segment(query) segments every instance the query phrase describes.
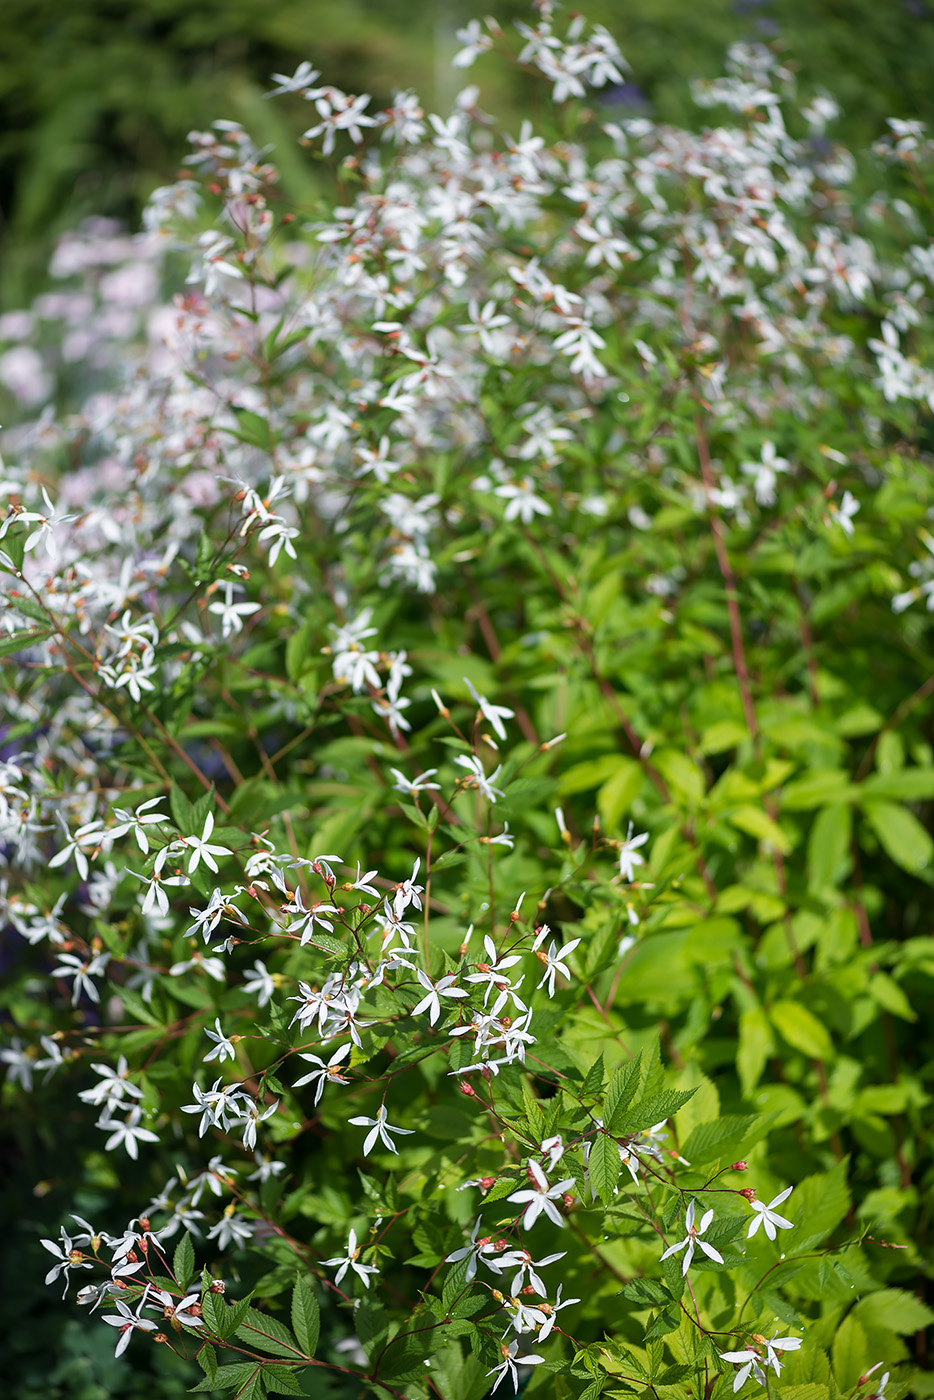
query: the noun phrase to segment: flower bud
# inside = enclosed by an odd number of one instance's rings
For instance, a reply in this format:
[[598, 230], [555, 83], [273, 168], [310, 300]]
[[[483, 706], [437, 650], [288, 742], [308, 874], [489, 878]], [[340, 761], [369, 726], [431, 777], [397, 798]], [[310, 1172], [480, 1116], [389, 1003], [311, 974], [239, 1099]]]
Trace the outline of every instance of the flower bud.
[[154, 1342], [162, 1344], [166, 1343], [168, 1340], [167, 1335], [161, 1332], [157, 1332], [153, 1338]]
[[495, 1184], [495, 1177], [482, 1177], [479, 1183], [483, 1191], [486, 1192]]
[[750, 1202], [756, 1200], [756, 1192], [751, 1188], [744, 1188], [738, 1193]]
[[570, 1211], [575, 1204], [575, 1198], [573, 1194], [569, 1192], [567, 1192], [562, 1195], [561, 1200], [565, 1210]]
[[468, 1097], [475, 1097], [476, 1095], [475, 1091], [469, 1083], [464, 1080], [461, 1080], [458, 1085], [459, 1091], [464, 1095]]
[[748, 1164], [744, 1159], [731, 1164], [731, 1171], [746, 1171]]

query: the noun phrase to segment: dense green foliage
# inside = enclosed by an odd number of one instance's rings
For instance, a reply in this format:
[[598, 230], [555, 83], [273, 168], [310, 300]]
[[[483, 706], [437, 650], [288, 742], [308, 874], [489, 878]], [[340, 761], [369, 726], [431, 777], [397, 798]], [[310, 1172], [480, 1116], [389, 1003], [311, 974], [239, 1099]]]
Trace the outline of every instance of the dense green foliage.
[[[503, 135], [470, 93], [444, 121], [398, 93], [383, 114], [298, 73], [286, 98], [311, 123], [305, 148], [341, 190], [313, 225], [296, 218], [269, 155], [230, 123], [194, 135], [190, 177], [155, 194], [144, 241], [75, 234], [58, 259], [59, 300], [28, 323], [22, 341], [49, 384], [3, 440], [2, 618], [6, 712], [0, 790], [10, 971], [2, 997], [15, 1193], [31, 1191], [22, 1266], [92, 1292], [59, 1308], [68, 1355], [47, 1382], [25, 1345], [15, 1363], [21, 1396], [173, 1395], [185, 1384], [255, 1400], [267, 1393], [481, 1400], [529, 1356], [528, 1397], [720, 1400], [765, 1381], [779, 1400], [929, 1395], [932, 1006], [933, 609], [931, 142], [905, 126], [856, 159], [823, 135], [831, 118], [763, 48], [735, 52], [727, 79], [697, 93], [714, 118], [703, 130], [606, 119], [572, 79], [600, 88], [617, 63], [610, 38], [543, 20], [517, 41], [478, 29], [470, 44], [522, 52], [522, 81], [541, 85], [539, 129]], [[192, 270], [166, 307], [167, 247]], [[38, 1212], [52, 1208], [63, 1236], [36, 1247]], [[853, 176], [872, 161], [881, 193], [865, 204]], [[91, 322], [95, 333], [81, 356], [66, 347]]]

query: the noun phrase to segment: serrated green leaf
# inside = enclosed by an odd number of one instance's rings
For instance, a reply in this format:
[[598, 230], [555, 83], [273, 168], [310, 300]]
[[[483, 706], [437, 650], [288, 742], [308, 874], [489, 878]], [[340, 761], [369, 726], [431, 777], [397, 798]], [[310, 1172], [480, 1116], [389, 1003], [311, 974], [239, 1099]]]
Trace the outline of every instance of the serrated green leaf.
[[250, 1378], [256, 1374], [258, 1368], [256, 1362], [248, 1362], [222, 1366], [216, 1369], [213, 1377], [206, 1375], [204, 1379], [191, 1389], [190, 1393], [217, 1390], [237, 1390], [249, 1382]]
[[302, 1349], [289, 1329], [272, 1316], [250, 1307], [248, 1299], [235, 1307], [243, 1309], [236, 1326], [236, 1335], [251, 1347], [292, 1361], [302, 1355]]
[[621, 1120], [618, 1127], [614, 1123], [614, 1130], [620, 1135], [633, 1135], [668, 1119], [684, 1104], [694, 1096], [696, 1089], [682, 1090], [664, 1090], [641, 1101], [619, 1116]]
[[209, 1379], [213, 1380], [217, 1374], [218, 1366], [215, 1350], [211, 1343], [205, 1341], [195, 1356], [199, 1365]]
[[907, 1336], [934, 1325], [934, 1311], [914, 1294], [903, 1289], [885, 1288], [864, 1297], [856, 1305], [853, 1315], [861, 1326], [869, 1328], [883, 1328]]
[[219, 1336], [224, 1339], [234, 1335], [250, 1308], [251, 1293], [244, 1299], [228, 1304], [221, 1295], [213, 1295], [218, 1305], [216, 1309], [216, 1329]]
[[[694, 1166], [702, 1166], [726, 1155], [732, 1160], [756, 1140], [754, 1129], [761, 1120], [761, 1115], [738, 1116], [727, 1115], [711, 1123], [703, 1124], [693, 1130], [681, 1147], [682, 1154]], [[762, 1125], [763, 1132], [768, 1128], [768, 1119]]]
[[281, 1365], [264, 1365], [262, 1372], [262, 1379], [267, 1393], [294, 1395], [301, 1395], [305, 1394], [299, 1383], [295, 1372]]
[[173, 1257], [173, 1272], [180, 1288], [185, 1291], [194, 1271], [195, 1259], [193, 1246], [190, 1235], [186, 1232], [175, 1249]]
[[582, 1097], [586, 1097], [600, 1094], [603, 1085], [604, 1073], [604, 1058], [602, 1052], [588, 1070], [581, 1085], [580, 1092]]
[[304, 1355], [310, 1358], [314, 1357], [320, 1330], [320, 1314], [317, 1301], [307, 1281], [299, 1277], [293, 1290], [291, 1302], [291, 1317], [293, 1331]]
[[604, 1103], [604, 1125], [610, 1133], [619, 1131], [623, 1116], [638, 1090], [642, 1065], [642, 1052], [637, 1057], [613, 1073], [607, 1088]]
[[588, 1171], [590, 1183], [603, 1202], [607, 1204], [614, 1194], [621, 1170], [621, 1158], [618, 1144], [607, 1133], [599, 1133], [591, 1145], [588, 1161]]

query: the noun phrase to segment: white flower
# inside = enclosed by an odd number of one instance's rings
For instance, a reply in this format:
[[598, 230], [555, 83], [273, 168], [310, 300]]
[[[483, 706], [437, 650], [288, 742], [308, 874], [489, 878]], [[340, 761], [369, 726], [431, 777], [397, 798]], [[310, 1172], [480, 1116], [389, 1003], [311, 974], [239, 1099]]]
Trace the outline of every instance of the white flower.
[[254, 1226], [236, 1215], [229, 1205], [221, 1218], [211, 1229], [208, 1233], [208, 1238], [216, 1240], [219, 1248], [225, 1248], [232, 1243], [236, 1248], [251, 1239], [254, 1232]]
[[737, 1364], [741, 1367], [734, 1376], [733, 1387], [734, 1394], [743, 1386], [751, 1374], [758, 1384], [766, 1386], [766, 1376], [761, 1364], [761, 1358], [755, 1350], [750, 1349], [740, 1351], [721, 1353], [721, 1359]]
[[448, 974], [433, 984], [422, 970], [418, 969], [416, 975], [423, 988], [427, 989], [427, 994], [412, 1010], [412, 1015], [417, 1015], [427, 1010], [429, 1014], [430, 1025], [435, 1025], [441, 1014], [442, 1009], [440, 998], [445, 997], [462, 999], [470, 996], [467, 991], [455, 986], [456, 974]]
[[515, 1192], [508, 1197], [508, 1201], [519, 1204], [527, 1203], [522, 1226], [526, 1231], [532, 1227], [540, 1214], [544, 1213], [556, 1226], [562, 1227], [565, 1223], [554, 1203], [575, 1183], [571, 1177], [550, 1186], [540, 1166], [532, 1160], [528, 1165], [528, 1172], [533, 1184], [532, 1188]]
[[[243, 628], [243, 619], [258, 611], [261, 605], [257, 603], [233, 603], [233, 590], [236, 585], [229, 581], [224, 584], [224, 600], [210, 603], [208, 611], [221, 619], [223, 640], [241, 632]], [[289, 547], [288, 553], [293, 553]], [[274, 557], [271, 562], [275, 562]]]
[[[469, 1283], [476, 1277], [478, 1260], [482, 1261], [491, 1271], [498, 1274], [502, 1272], [502, 1266], [508, 1256], [499, 1252], [496, 1243], [488, 1236], [478, 1237], [482, 1219], [477, 1217], [471, 1233], [469, 1243], [446, 1256], [444, 1262], [455, 1263], [469, 1257], [464, 1277], [465, 1282]], [[476, 1180], [456, 1189], [465, 1189], [466, 1185], [477, 1185]]]
[[124, 1146], [131, 1159], [138, 1159], [138, 1142], [159, 1142], [156, 1134], [139, 1126], [143, 1112], [137, 1104], [130, 1109], [123, 1123], [118, 1123], [110, 1116], [105, 1114], [95, 1126], [112, 1132], [103, 1146], [108, 1152], [118, 1146]]
[[752, 1210], [756, 1213], [750, 1223], [746, 1238], [753, 1238], [761, 1224], [769, 1239], [776, 1240], [776, 1228], [793, 1228], [792, 1223], [780, 1215], [776, 1213], [775, 1208], [787, 1199], [794, 1187], [789, 1187], [779, 1194], [767, 1205], [757, 1201], [750, 1202]]
[[780, 1374], [783, 1363], [778, 1359], [786, 1351], [798, 1350], [802, 1344], [801, 1339], [788, 1337], [765, 1339], [766, 1355], [766, 1365], [771, 1367], [775, 1371], [776, 1375]]
[[164, 1319], [175, 1319], [185, 1327], [196, 1328], [204, 1325], [201, 1317], [189, 1311], [192, 1304], [199, 1302], [200, 1295], [197, 1291], [177, 1301], [171, 1294], [164, 1290], [154, 1289], [151, 1296], [162, 1308], [162, 1315]]
[[390, 767], [390, 771], [396, 780], [394, 789], [408, 796], [416, 796], [419, 792], [432, 790], [440, 791], [440, 785], [428, 781], [437, 773], [438, 769], [429, 769], [412, 779], [408, 779], [398, 770]]
[[465, 755], [457, 755], [454, 760], [456, 764], [468, 770], [470, 776], [461, 780], [465, 788], [477, 788], [488, 801], [495, 803], [497, 796], [503, 796], [503, 791], [493, 786], [494, 781], [500, 773], [499, 766], [487, 777], [484, 772], [482, 762], [478, 757]]
[[325, 1084], [329, 1082], [347, 1083], [348, 1081], [341, 1072], [341, 1066], [343, 1061], [352, 1050], [349, 1042], [335, 1052], [327, 1064], [314, 1054], [301, 1053], [299, 1058], [316, 1065], [317, 1069], [312, 1071], [295, 1081], [293, 1088], [302, 1087], [311, 1082], [316, 1082], [315, 1107], [319, 1103], [323, 1094]]
[[549, 930], [545, 925], [533, 943], [533, 950], [538, 958], [545, 964], [545, 972], [538, 986], [540, 989], [547, 981], [549, 998], [554, 997], [556, 977], [559, 972], [570, 981], [571, 973], [567, 966], [561, 959], [573, 952], [582, 939], [573, 939], [558, 950], [556, 942], [552, 939], [548, 952], [542, 951], [540, 946]]
[[244, 991], [257, 994], [257, 1004], [261, 1008], [267, 1005], [275, 989], [274, 979], [260, 960], [256, 960], [243, 985]]
[[70, 1282], [69, 1270], [76, 1268], [92, 1268], [92, 1262], [84, 1259], [62, 1226], [60, 1230], [60, 1242], [41, 1238], [40, 1243], [57, 1261], [44, 1279], [47, 1285], [56, 1280], [61, 1274], [65, 1274], [65, 1289], [63, 1293], [63, 1300], [67, 1293]]
[[579, 1303], [582, 1299], [576, 1298], [570, 1298], [562, 1301], [562, 1291], [563, 1285], [559, 1284], [557, 1289], [556, 1300], [554, 1304], [543, 1303], [540, 1308], [546, 1315], [546, 1319], [537, 1336], [537, 1341], [541, 1342], [547, 1339], [557, 1322], [557, 1315], [562, 1309]]
[[404, 1135], [412, 1135], [414, 1130], [407, 1130], [390, 1125], [387, 1120], [387, 1112], [384, 1105], [381, 1105], [375, 1119], [362, 1116], [348, 1120], [353, 1125], [370, 1127], [372, 1130], [366, 1138], [363, 1149], [364, 1156], [368, 1156], [378, 1138], [392, 1153], [397, 1153], [398, 1149], [388, 1134], [393, 1133]]
[[115, 1356], [120, 1356], [128, 1346], [132, 1330], [157, 1331], [156, 1323], [140, 1316], [141, 1309], [146, 1304], [149, 1287], [148, 1285], [134, 1314], [121, 1298], [115, 1299], [115, 1305], [118, 1310], [117, 1314], [103, 1315], [102, 1320], [109, 1325], [120, 1328], [120, 1332], [115, 1349]]
[[472, 18], [465, 27], [456, 31], [456, 37], [462, 47], [455, 55], [451, 62], [454, 67], [465, 68], [472, 66], [477, 57], [492, 46], [491, 36], [483, 34], [479, 20]]
[[514, 717], [514, 712], [508, 708], [494, 705], [478, 693], [470, 681], [464, 676], [464, 681], [484, 718], [488, 721], [499, 738], [505, 740], [507, 736], [502, 720]]
[[537, 515], [547, 516], [552, 513], [549, 504], [535, 493], [534, 484], [528, 476], [515, 483], [506, 483], [495, 488], [494, 494], [507, 502], [503, 519], [508, 522], [518, 519], [525, 525], [531, 525]]
[[359, 1256], [362, 1248], [357, 1246], [357, 1238], [355, 1230], [351, 1229], [349, 1232], [346, 1256], [340, 1256], [322, 1261], [325, 1266], [330, 1267], [339, 1266], [335, 1279], [335, 1284], [340, 1285], [348, 1269], [352, 1269], [362, 1281], [365, 1288], [369, 1288], [369, 1275], [379, 1273], [377, 1266], [368, 1266], [359, 1262]]
[[214, 828], [214, 818], [212, 813], [208, 813], [205, 819], [203, 830], [201, 837], [189, 836], [183, 838], [187, 847], [191, 848], [191, 854], [188, 865], [188, 875], [192, 874], [203, 859], [208, 868], [217, 873], [218, 867], [213, 858], [214, 855], [225, 855], [229, 854], [228, 848], [208, 843]]
[[682, 1249], [686, 1250], [682, 1266], [682, 1274], [686, 1275], [693, 1258], [695, 1248], [699, 1247], [709, 1258], [720, 1264], [724, 1262], [722, 1257], [718, 1251], [699, 1237], [706, 1232], [714, 1217], [714, 1210], [708, 1210], [703, 1216], [698, 1227], [694, 1226], [695, 1212], [695, 1200], [689, 1203], [685, 1216], [686, 1235], [684, 1239], [666, 1250], [661, 1257], [662, 1261], [671, 1256], [679, 1253]]
[[635, 837], [632, 836], [633, 825], [630, 821], [626, 840], [621, 844], [619, 852], [620, 874], [623, 879], [630, 883], [635, 879], [635, 868], [644, 864], [644, 858], [638, 854], [638, 848], [645, 844], [648, 839], [648, 833], [643, 833]]
[[509, 1375], [514, 1387], [515, 1392], [518, 1393], [519, 1383], [516, 1365], [532, 1365], [544, 1363], [544, 1358], [535, 1354], [518, 1355], [519, 1341], [515, 1339], [507, 1345], [501, 1342], [501, 1351], [503, 1359], [499, 1366], [492, 1368], [487, 1372], [487, 1376], [496, 1375], [497, 1379], [492, 1387], [491, 1393], [495, 1392], [504, 1378]]
[[762, 444], [761, 460], [757, 462], [745, 462], [740, 465], [741, 472], [754, 478], [754, 487], [756, 499], [760, 505], [771, 506], [775, 504], [777, 475], [781, 473], [787, 473], [790, 465], [787, 459], [777, 456], [774, 444], [769, 440]]
[[514, 1277], [509, 1287], [509, 1294], [516, 1297], [524, 1287], [530, 1286], [541, 1296], [547, 1296], [547, 1290], [537, 1270], [566, 1257], [566, 1251], [549, 1255], [537, 1262], [533, 1261], [528, 1251], [520, 1250], [504, 1254], [498, 1263], [502, 1272], [519, 1264], [519, 1271]]
[[224, 1034], [221, 1028], [219, 1018], [215, 1018], [215, 1032], [205, 1028], [205, 1032], [209, 1039], [215, 1042], [215, 1046], [208, 1054], [203, 1057], [205, 1063], [217, 1058], [222, 1064], [226, 1058], [236, 1059], [236, 1048]]

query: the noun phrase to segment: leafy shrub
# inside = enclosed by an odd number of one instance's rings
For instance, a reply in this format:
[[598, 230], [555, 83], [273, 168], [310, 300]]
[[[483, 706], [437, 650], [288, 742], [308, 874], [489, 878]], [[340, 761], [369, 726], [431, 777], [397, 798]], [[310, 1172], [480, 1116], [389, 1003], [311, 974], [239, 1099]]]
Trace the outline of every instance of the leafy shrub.
[[[67, 1078], [95, 1141], [84, 1145], [85, 1194], [46, 1248], [52, 1269], [130, 1358], [156, 1342], [201, 1365], [200, 1391], [477, 1398], [528, 1375], [530, 1394], [716, 1396], [768, 1383], [793, 1400], [930, 1392], [917, 1361], [933, 1314], [920, 1295], [930, 1158], [921, 1132], [931, 1070], [924, 1022], [934, 962], [926, 915], [934, 845], [923, 821], [934, 790], [928, 655], [934, 485], [924, 443], [932, 394], [926, 137], [903, 122], [879, 148], [893, 190], [863, 206], [852, 198], [853, 158], [822, 136], [833, 104], [798, 104], [789, 75], [764, 48], [735, 50], [728, 77], [697, 92], [729, 122], [696, 134], [639, 120], [599, 126], [584, 107], [588, 91], [622, 75], [613, 39], [576, 18], [556, 34], [547, 7], [520, 35], [517, 61], [544, 81], [549, 117], [502, 136], [467, 89], [444, 120], [401, 92], [387, 111], [320, 83], [307, 63], [278, 87], [314, 115], [304, 139], [334, 167], [339, 204], [308, 227], [280, 198], [270, 157], [229, 121], [193, 136], [192, 178], [157, 192], [140, 242], [70, 241], [58, 315], [67, 324], [102, 300], [93, 361], [23, 340], [50, 385], [74, 362], [80, 412], [22, 423], [7, 433], [2, 542], [7, 727], [3, 760], [4, 916], [18, 935], [6, 991], [8, 1092], [25, 1117]], [[187, 288], [167, 307], [152, 299], [166, 248], [192, 253]], [[493, 24], [465, 30], [459, 66], [510, 42]]]

